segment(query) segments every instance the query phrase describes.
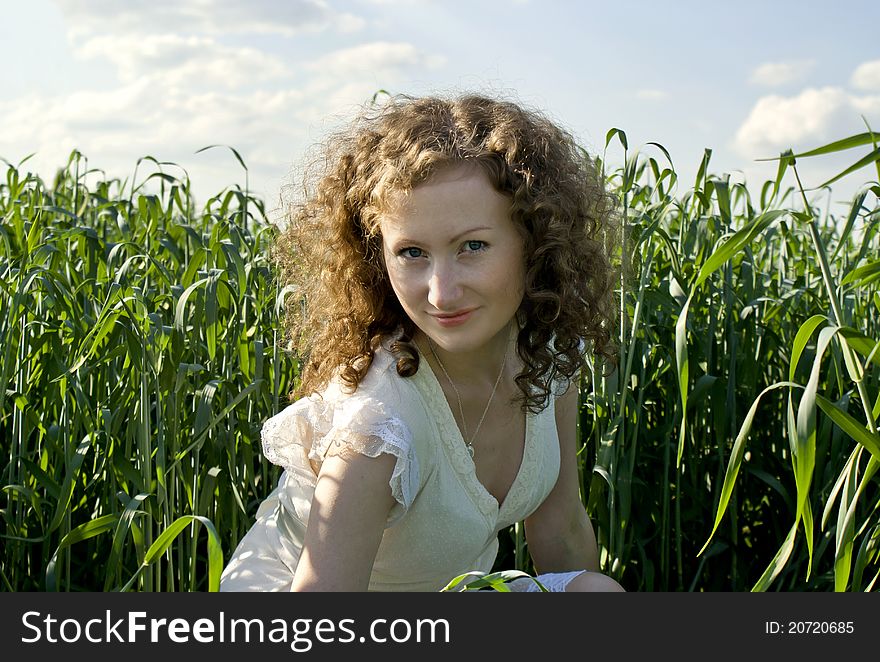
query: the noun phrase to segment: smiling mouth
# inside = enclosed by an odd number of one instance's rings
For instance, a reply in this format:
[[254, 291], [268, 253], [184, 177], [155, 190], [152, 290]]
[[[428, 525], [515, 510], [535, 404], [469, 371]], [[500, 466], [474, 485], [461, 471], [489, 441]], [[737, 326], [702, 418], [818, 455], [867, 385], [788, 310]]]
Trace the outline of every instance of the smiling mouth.
[[475, 309], [468, 309], [449, 314], [436, 314], [432, 315], [441, 326], [454, 326], [465, 322], [471, 315]]

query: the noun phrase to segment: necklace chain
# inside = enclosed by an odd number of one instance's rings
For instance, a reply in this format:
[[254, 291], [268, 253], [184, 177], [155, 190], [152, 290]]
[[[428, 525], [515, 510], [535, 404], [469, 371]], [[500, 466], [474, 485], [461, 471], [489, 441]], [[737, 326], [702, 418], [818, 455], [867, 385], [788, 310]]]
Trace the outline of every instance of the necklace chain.
[[509, 353], [510, 345], [508, 344], [501, 367], [486, 405], [475, 430], [473, 435], [468, 438], [468, 434], [467, 423], [465, 418], [460, 394], [454, 382], [437, 355], [430, 337], [428, 337], [428, 342], [429, 348], [433, 357], [436, 361], [455, 392], [460, 416], [464, 430], [463, 438], [466, 444], [470, 457], [473, 458], [475, 453], [473, 443], [487, 414], [501, 380]]

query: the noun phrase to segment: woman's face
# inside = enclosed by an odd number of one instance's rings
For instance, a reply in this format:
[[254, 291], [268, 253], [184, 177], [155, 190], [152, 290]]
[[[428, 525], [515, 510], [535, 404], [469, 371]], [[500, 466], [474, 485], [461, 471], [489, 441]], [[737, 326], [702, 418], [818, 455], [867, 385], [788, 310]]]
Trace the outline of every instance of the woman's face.
[[524, 261], [522, 240], [510, 217], [510, 199], [495, 190], [485, 173], [477, 166], [456, 165], [442, 170], [398, 200], [380, 220], [384, 259], [390, 282], [405, 312], [418, 328], [446, 352], [470, 352], [488, 348], [491, 343], [507, 337], [508, 325], [521, 304], [524, 288]]

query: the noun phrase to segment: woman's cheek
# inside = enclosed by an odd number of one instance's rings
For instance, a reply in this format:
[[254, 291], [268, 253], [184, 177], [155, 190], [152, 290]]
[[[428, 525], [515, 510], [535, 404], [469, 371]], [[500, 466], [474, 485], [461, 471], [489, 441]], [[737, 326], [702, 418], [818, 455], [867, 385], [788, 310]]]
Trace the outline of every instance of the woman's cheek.
[[407, 300], [410, 295], [409, 288], [406, 276], [398, 269], [391, 268], [388, 272], [390, 282], [394, 292], [402, 306], [406, 307]]

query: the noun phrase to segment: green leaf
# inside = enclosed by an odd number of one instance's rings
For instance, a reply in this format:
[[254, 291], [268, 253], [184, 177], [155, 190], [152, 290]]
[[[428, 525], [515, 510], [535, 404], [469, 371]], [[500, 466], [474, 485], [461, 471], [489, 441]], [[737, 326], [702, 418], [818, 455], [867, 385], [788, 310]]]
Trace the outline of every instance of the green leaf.
[[846, 513], [857, 495], [856, 481], [857, 477], [857, 463], [853, 463], [852, 470], [848, 473], [845, 488], [838, 511], [837, 524], [835, 534], [834, 585], [836, 592], [844, 591], [849, 581], [851, 570], [852, 553], [855, 531], [852, 519], [847, 520]]
[[105, 592], [110, 591], [113, 585], [115, 575], [119, 569], [119, 562], [122, 557], [123, 546], [131, 526], [132, 521], [144, 501], [150, 496], [146, 493], [142, 493], [130, 498], [122, 514], [118, 519], [110, 553], [106, 565], [104, 587]]
[[831, 258], [832, 263], [836, 259], [838, 255], [848, 244], [848, 240], [851, 235], [856, 220], [859, 216], [868, 191], [863, 188], [855, 194], [847, 217], [847, 221], [841, 234], [837, 242], [837, 246]]
[[875, 340], [866, 336], [859, 331], [850, 327], [840, 327], [839, 332], [849, 346], [862, 355], [870, 362], [880, 366], [880, 341]]
[[46, 576], [46, 591], [58, 591], [58, 578], [55, 570], [59, 552], [74, 544], [101, 534], [107, 531], [114, 526], [117, 520], [117, 515], [109, 514], [95, 519], [80, 525], [70, 531], [62, 540], [54, 552], [47, 565]]
[[624, 150], [628, 150], [628, 147], [626, 134], [623, 130], [616, 128], [612, 128], [607, 132], [605, 142], [605, 148], [606, 150], [612, 140], [616, 135], [624, 149]]
[[870, 590], [862, 587], [862, 579], [865, 569], [871, 565], [872, 560], [878, 558], [878, 549], [880, 549], [880, 525], [877, 525], [864, 536], [856, 560], [852, 581], [852, 591]]
[[731, 236], [717, 249], [711, 255], [702, 266], [697, 277], [694, 287], [698, 287], [713, 273], [774, 222], [780, 217], [789, 213], [785, 210], [772, 210], [759, 215], [754, 221]]
[[765, 388], [754, 400], [742, 424], [735, 440], [726, 471], [713, 527], [708, 539], [696, 556], [702, 555], [709, 545], [721, 522], [728, 506], [741, 466], [745, 451], [745, 444], [751, 429], [761, 398], [770, 391], [785, 386], [803, 388], [791, 382], [779, 382]]
[[762, 575], [751, 590], [754, 592], [764, 592], [778, 575], [787, 563], [793, 549], [799, 522], [796, 521], [789, 532], [776, 554]]
[[816, 394], [815, 401], [824, 413], [830, 417], [838, 427], [864, 448], [869, 451], [874, 458], [880, 461], [880, 434], [873, 433], [851, 415], [820, 394]]
[[804, 522], [805, 532], [809, 553], [808, 575], [812, 564], [813, 539], [812, 532], [812, 518], [807, 519], [809, 492], [815, 466], [816, 444], [816, 400], [822, 359], [827, 348], [837, 331], [837, 327], [827, 326], [820, 331], [816, 354], [810, 376], [798, 407], [796, 423], [796, 441], [794, 461], [795, 465], [795, 478], [797, 490], [797, 501], [796, 522], [800, 520]]
[[844, 483], [848, 478], [849, 474], [853, 471], [857, 464], [860, 453], [861, 447], [857, 445], [853, 449], [843, 469], [839, 474], [830, 492], [825, 505], [820, 525], [823, 530], [825, 528], [833, 506]]
[[703, 158], [698, 169], [693, 187], [695, 191], [700, 191], [703, 187], [703, 182], [705, 181], [708, 170], [708, 166], [711, 159], [712, 149], [708, 148], [704, 148]]
[[809, 340], [817, 327], [824, 322], [828, 321], [826, 315], [817, 314], [808, 319], [799, 329], [793, 342], [791, 359], [789, 369], [789, 380], [794, 381], [794, 376], [803, 350]]
[[243, 159], [237, 150], [228, 145], [214, 144], [196, 150], [195, 154], [198, 154], [204, 151], [217, 147], [225, 147], [231, 151], [244, 170], [247, 172], [248, 169]]
[[696, 290], [692, 290], [678, 317], [676, 324], [675, 337], [676, 366], [677, 370], [682, 415], [680, 425], [676, 467], [680, 466], [685, 444], [689, 379], [689, 362], [687, 342], [687, 322], [688, 310]]
[[219, 272], [216, 271], [211, 274], [206, 285], [205, 292], [204, 315], [203, 320], [209, 359], [214, 360], [217, 352], [217, 334], [219, 322], [218, 309], [218, 284]]
[[96, 433], [91, 432], [82, 439], [71, 457], [67, 462], [67, 469], [54, 516], [49, 526], [49, 531], [53, 531], [59, 527], [66, 515], [85, 455], [91, 449]]
[[820, 185], [818, 188], [824, 188], [844, 177], [860, 169], [876, 162], [880, 161], [880, 148], [877, 148], [867, 155], [846, 169]]
[[218, 380], [212, 380], [199, 393], [199, 416], [196, 424], [197, 436], [191, 443], [176, 453], [176, 459], [167, 470], [172, 472], [191, 450], [203, 444], [208, 434], [216, 425], [227, 417], [229, 413], [245, 398], [255, 391], [263, 386], [263, 380], [260, 378], [238, 393], [218, 414], [207, 422], [207, 417], [210, 412], [210, 404], [219, 385]]
[[[648, 142], [647, 145], [651, 145], [656, 147], [661, 150], [664, 155], [669, 163], [673, 168], [672, 170], [664, 170], [664, 175], [669, 172], [669, 176], [675, 176], [673, 163], [672, 159], [668, 151], [662, 144], [655, 142]], [[664, 178], [663, 177], [657, 178], [661, 180]]]
[[[129, 589], [143, 569], [155, 562], [164, 554], [179, 535], [194, 523], [203, 524], [208, 534], [207, 546], [208, 550], [208, 591], [215, 592], [219, 590], [220, 577], [223, 569], [223, 556], [221, 542], [213, 524], [207, 517], [186, 515], [180, 517], [170, 524], [156, 539], [146, 552], [142, 566], [123, 589], [124, 592]], [[198, 529], [194, 529], [194, 538]]]
[[845, 138], [805, 152], [794, 154], [795, 158], [803, 158], [843, 151], [863, 146], [876, 144], [876, 140], [880, 139], [880, 134], [870, 132], [866, 132]]
[[841, 285], [846, 285], [853, 283], [867, 284], [880, 278], [880, 260], [877, 260], [852, 270], [841, 280]]
[[177, 303], [175, 311], [174, 327], [182, 333], [186, 331], [185, 316], [186, 306], [189, 298], [196, 289], [209, 281], [209, 277], [204, 277], [195, 282], [185, 289]]
[[534, 582], [541, 592], [548, 592], [538, 579], [522, 571], [511, 570], [491, 573], [486, 573], [479, 571], [471, 571], [453, 578], [440, 592], [449, 592], [454, 590], [459, 592], [468, 591], [475, 591], [489, 589], [499, 592], [511, 592], [506, 584], [517, 579], [526, 578]]

